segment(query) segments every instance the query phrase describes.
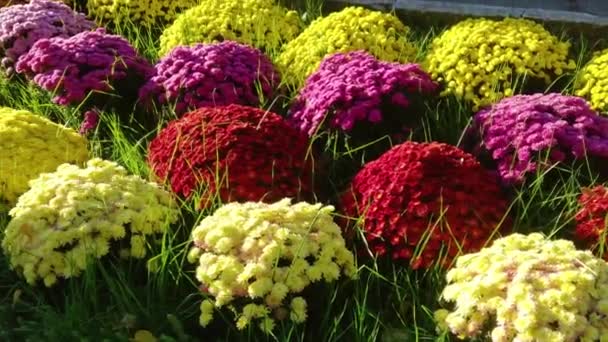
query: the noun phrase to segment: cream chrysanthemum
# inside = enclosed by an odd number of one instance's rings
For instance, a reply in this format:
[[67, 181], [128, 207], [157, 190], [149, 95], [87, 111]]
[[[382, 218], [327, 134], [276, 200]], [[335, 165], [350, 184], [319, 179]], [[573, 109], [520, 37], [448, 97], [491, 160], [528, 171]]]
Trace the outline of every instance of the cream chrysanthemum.
[[19, 198], [16, 206], [9, 213], [12, 218], [5, 231], [2, 247], [10, 262], [11, 266], [24, 276], [28, 283], [33, 284], [41, 278], [47, 286], [51, 286], [60, 278], [76, 277], [85, 269], [90, 259], [100, 258], [115, 249], [124, 257], [145, 258], [150, 237], [164, 232], [168, 225], [178, 218], [172, 195], [156, 184], [130, 174], [116, 163], [96, 158], [88, 161], [85, 168], [70, 164], [61, 164], [54, 173], [44, 173], [30, 182], [30, 189]]
[[195, 247], [189, 252], [189, 261], [198, 263], [196, 276], [213, 298], [202, 302], [200, 322], [204, 327], [213, 319], [213, 308], [230, 307], [237, 313], [236, 327], [242, 329], [254, 321], [259, 322], [261, 329], [267, 332], [271, 331], [277, 319], [289, 318], [298, 323], [305, 321], [307, 316], [306, 300], [299, 295], [311, 283], [321, 281], [329, 282], [337, 280], [341, 275], [355, 276], [354, 256], [345, 246], [340, 227], [335, 224], [331, 215], [334, 207], [302, 202], [292, 204], [289, 198], [270, 204], [255, 202], [239, 203], [233, 202], [220, 207], [213, 215], [206, 217], [192, 233]]
[[608, 337], [608, 264], [588, 251], [577, 250], [571, 241], [563, 240], [550, 241], [537, 232], [529, 235], [514, 234], [495, 241], [491, 246], [475, 253], [458, 257], [455, 267], [447, 273], [448, 284], [443, 291], [442, 298], [455, 306], [453, 310], [438, 310], [435, 315], [440, 328], [447, 329], [461, 338], [489, 337], [493, 342], [523, 341], [607, 341]]

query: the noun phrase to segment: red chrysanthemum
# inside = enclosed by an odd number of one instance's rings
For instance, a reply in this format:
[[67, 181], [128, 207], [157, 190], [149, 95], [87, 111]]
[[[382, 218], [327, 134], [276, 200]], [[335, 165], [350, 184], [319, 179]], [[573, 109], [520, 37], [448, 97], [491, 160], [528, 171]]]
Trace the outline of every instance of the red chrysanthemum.
[[605, 245], [604, 250], [603, 257], [608, 260], [608, 245], [606, 245], [608, 238], [606, 230], [608, 227], [608, 188], [600, 185], [589, 189], [584, 189], [579, 199], [580, 209], [576, 215], [576, 237], [588, 244], [586, 245], [596, 251], [600, 246]]
[[308, 146], [308, 137], [292, 127], [279, 115], [256, 108], [238, 105], [215, 107], [205, 107], [189, 113], [180, 118], [169, 123], [150, 144], [148, 161], [157, 176], [161, 179], [169, 182], [174, 192], [187, 198], [200, 189], [201, 206], [205, 207], [212, 196], [219, 195], [222, 201], [259, 201], [272, 202], [287, 197], [306, 199], [312, 192], [312, 173], [310, 160], [307, 156]]
[[392, 148], [376, 160], [366, 164], [352, 180], [350, 188], [342, 197], [342, 208], [349, 217], [362, 217], [362, 227], [371, 250], [378, 256], [389, 254], [395, 260], [410, 261], [413, 268], [428, 267], [440, 259], [447, 265], [460, 250], [465, 253], [480, 249], [497, 230], [508, 226], [509, 222], [505, 219], [508, 205], [495, 178], [488, 173], [473, 156], [453, 146], [437, 142], [427, 143], [406, 142]]

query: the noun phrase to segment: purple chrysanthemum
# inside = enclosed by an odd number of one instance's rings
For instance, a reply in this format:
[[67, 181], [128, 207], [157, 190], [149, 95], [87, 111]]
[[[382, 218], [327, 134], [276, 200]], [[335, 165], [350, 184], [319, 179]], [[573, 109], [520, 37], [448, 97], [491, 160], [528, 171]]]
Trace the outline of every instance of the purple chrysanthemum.
[[30, 51], [21, 57], [16, 66], [17, 73], [23, 73], [41, 87], [56, 94], [53, 101], [62, 105], [68, 105], [78, 103], [85, 99], [89, 92], [94, 91], [122, 94], [120, 90], [128, 91], [127, 87], [133, 87], [138, 89], [141, 84], [153, 74], [153, 68], [144, 58], [140, 57], [128, 41], [119, 36], [107, 34], [104, 29], [98, 29], [94, 31], [83, 32], [69, 38], [55, 38], [39, 40]]
[[581, 98], [553, 93], [549, 94], [520, 95], [506, 98], [496, 104], [482, 110], [475, 115], [473, 124], [468, 133], [468, 137], [474, 137], [475, 141], [474, 153], [478, 154], [487, 152], [496, 164], [499, 174], [505, 184], [519, 184], [523, 181], [527, 173], [536, 171], [538, 166], [537, 155], [542, 152], [548, 152], [548, 163], [552, 165], [558, 162], [591, 157], [608, 158], [608, 119], [600, 116], [590, 108], [587, 102]]
[[80, 134], [85, 135], [96, 128], [99, 123], [100, 119], [100, 115], [98, 111], [94, 109], [86, 112], [85, 112], [83, 116], [84, 118], [81, 124], [79, 132]]
[[280, 81], [278, 73], [269, 58], [256, 48], [230, 41], [225, 41], [217, 44], [198, 44], [194, 46], [176, 48], [155, 66], [156, 73], [140, 91], [140, 97], [145, 101], [153, 98], [162, 104], [167, 103], [175, 103], [175, 110], [179, 115], [189, 110], [207, 106], [217, 106], [235, 104], [258, 106], [262, 97], [267, 99], [272, 97]]
[[0, 52], [1, 66], [6, 69], [7, 73], [12, 73], [14, 65], [20, 56], [26, 53], [40, 39], [56, 37], [69, 37], [81, 32], [90, 30], [96, 25], [91, 21], [87, 20], [83, 14], [74, 11], [66, 5], [60, 2], [49, 0], [33, 0], [29, 3], [0, 8]]
[[302, 131], [311, 136], [322, 126], [350, 132], [358, 121], [381, 122], [389, 115], [408, 115], [402, 111], [410, 106], [411, 96], [421, 94], [429, 94], [436, 90], [437, 86], [425, 72], [416, 64], [401, 64], [381, 61], [364, 51], [338, 53], [326, 58], [321, 64], [318, 70], [309, 77], [291, 108], [289, 120]]

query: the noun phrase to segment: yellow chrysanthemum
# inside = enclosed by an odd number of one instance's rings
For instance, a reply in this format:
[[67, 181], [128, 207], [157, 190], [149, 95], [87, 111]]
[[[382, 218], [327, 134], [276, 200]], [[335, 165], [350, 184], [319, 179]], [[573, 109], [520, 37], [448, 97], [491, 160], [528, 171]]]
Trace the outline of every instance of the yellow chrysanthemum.
[[587, 98], [595, 110], [605, 113], [608, 112], [608, 49], [595, 53], [593, 58], [580, 70], [576, 84], [576, 95]]
[[284, 42], [291, 40], [300, 32], [302, 24], [300, 19], [295, 11], [289, 11], [275, 4], [274, 0], [202, 0], [198, 5], [179, 15], [172, 25], [166, 28], [160, 38], [160, 54], [165, 55], [175, 47], [183, 45], [191, 45], [197, 43], [210, 43], [226, 40], [230, 40], [250, 45], [268, 52], [278, 50]]
[[88, 161], [85, 168], [70, 164], [61, 164], [54, 173], [44, 173], [30, 182], [31, 189], [20, 196], [16, 206], [9, 213], [12, 218], [5, 231], [2, 247], [13, 268], [23, 274], [28, 283], [34, 284], [38, 279], [42, 279], [47, 287], [53, 285], [58, 278], [68, 278], [77, 276], [85, 269], [90, 259], [99, 258], [109, 253], [111, 245], [126, 238], [119, 246], [121, 255], [142, 258], [146, 255], [146, 246], [150, 236], [164, 232], [168, 224], [178, 218], [172, 195], [154, 183], [146, 181], [138, 176], [128, 175], [127, 171], [116, 163], [95, 158]]
[[557, 76], [568, 70], [576, 68], [574, 61], [568, 58], [570, 44], [562, 41], [544, 29], [542, 25], [526, 19], [507, 18], [502, 20], [479, 19], [466, 19], [455, 25], [433, 40], [425, 61], [425, 67], [434, 79], [445, 86], [444, 94], [453, 94], [472, 103], [475, 109], [493, 103], [506, 96], [512, 95], [517, 84], [524, 76], [541, 80], [548, 84]]
[[28, 189], [28, 182], [37, 177], [40, 173], [54, 171], [61, 163], [84, 163], [89, 157], [87, 140], [72, 129], [58, 125], [43, 117], [23, 110], [17, 110], [5, 107], [0, 107], [0, 202], [7, 202], [9, 206], [13, 205], [19, 196]]
[[288, 84], [296, 86], [302, 85], [305, 79], [316, 70], [323, 58], [330, 54], [360, 50], [365, 50], [379, 59], [394, 62], [402, 62], [411, 61], [415, 58], [416, 50], [414, 46], [407, 38], [411, 30], [392, 14], [369, 10], [361, 7], [348, 7], [340, 11], [332, 13], [325, 17], [318, 18], [295, 39], [284, 46], [284, 49], [277, 59], [277, 64], [283, 75], [283, 80]]
[[[207, 217], [191, 232], [195, 247], [188, 253], [190, 262], [199, 262], [195, 276], [215, 299], [202, 301], [200, 322], [205, 327], [212, 319], [212, 307], [230, 306], [237, 314], [236, 328], [243, 329], [255, 320], [260, 324], [261, 329], [268, 332], [274, 327], [274, 320], [290, 317], [294, 322], [304, 322], [307, 316], [305, 300], [297, 295], [313, 282], [322, 280], [329, 282], [337, 280], [342, 273], [348, 276], [355, 276], [354, 256], [345, 246], [340, 227], [335, 224], [331, 215], [333, 207], [303, 202], [292, 204], [289, 198], [270, 204], [251, 202], [225, 204], [212, 215]], [[237, 299], [241, 299], [240, 304], [232, 303]]]
[[472, 338], [490, 335], [492, 342], [523, 341], [603, 341], [600, 336], [608, 336], [608, 322], [605, 318], [608, 313], [608, 264], [600, 258], [594, 257], [590, 251], [578, 251], [570, 240], [548, 240], [538, 232], [529, 235], [515, 234], [496, 240], [491, 246], [475, 253], [458, 257], [455, 267], [447, 273], [448, 284], [442, 292], [443, 300], [454, 304], [454, 310], [439, 309], [435, 314], [439, 329], [447, 329], [461, 338]]
[[87, 8], [90, 15], [103, 21], [112, 22], [116, 24], [131, 22], [139, 25], [150, 26], [160, 23], [167, 23], [172, 22], [179, 13], [184, 10], [194, 6], [199, 2], [196, 0], [87, 0]]

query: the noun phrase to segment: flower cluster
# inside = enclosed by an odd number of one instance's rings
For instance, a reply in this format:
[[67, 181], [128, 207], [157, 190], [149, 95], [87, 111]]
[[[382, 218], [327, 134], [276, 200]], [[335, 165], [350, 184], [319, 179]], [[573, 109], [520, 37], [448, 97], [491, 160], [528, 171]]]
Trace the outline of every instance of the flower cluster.
[[160, 38], [160, 52], [163, 56], [175, 47], [183, 45], [191, 45], [195, 43], [207, 43], [230, 40], [254, 46], [266, 52], [278, 51], [283, 43], [295, 38], [300, 31], [302, 24], [296, 12], [287, 10], [275, 4], [275, 0], [202, 0], [199, 4], [179, 15], [172, 25], [166, 28]]
[[584, 189], [579, 199], [580, 209], [576, 215], [577, 226], [576, 227], [576, 234], [577, 238], [587, 243], [589, 247], [600, 252], [605, 259], [608, 259], [608, 249], [606, 249], [608, 240], [606, 235], [608, 228], [608, 187], [600, 185], [589, 189]]
[[197, 0], [98, 0], [87, 0], [87, 8], [90, 15], [103, 20], [112, 22], [116, 24], [127, 23], [136, 23], [148, 27], [158, 24], [173, 22], [178, 13], [197, 4]]
[[437, 88], [430, 77], [415, 64], [403, 64], [384, 62], [363, 51], [334, 54], [324, 60], [317, 71], [310, 76], [291, 108], [289, 120], [302, 131], [312, 137], [323, 125], [328, 128], [341, 130], [346, 132], [351, 131], [357, 122], [366, 121], [376, 124], [382, 122], [395, 122], [399, 120], [390, 116], [406, 116], [405, 110], [409, 107], [412, 95], [433, 93]]
[[169, 182], [174, 192], [187, 197], [193, 195], [202, 196], [201, 206], [206, 207], [217, 194], [223, 202], [236, 201], [274, 201], [286, 197], [296, 197], [301, 194], [306, 199], [312, 192], [312, 177], [311, 160], [308, 156], [308, 141], [306, 136], [292, 127], [279, 115], [259, 109], [234, 104], [227, 106], [201, 108], [169, 123], [150, 144], [148, 161], [158, 178]]
[[414, 45], [407, 40], [410, 29], [398, 20], [396, 16], [378, 11], [374, 11], [358, 7], [348, 7], [340, 11], [332, 13], [328, 16], [319, 18], [312, 22], [297, 38], [285, 45], [284, 50], [278, 58], [277, 63], [286, 83], [296, 86], [301, 85], [307, 77], [315, 71], [324, 57], [333, 53], [365, 50], [381, 60], [405, 62], [410, 61], [415, 57], [416, 51]]
[[153, 68], [144, 58], [140, 57], [135, 49], [131, 46], [127, 40], [117, 35], [109, 35], [101, 28], [94, 31], [84, 32], [68, 38], [55, 38], [39, 40], [32, 49], [21, 57], [16, 66], [17, 72], [23, 73], [41, 87], [56, 94], [53, 101], [62, 105], [77, 104], [84, 100], [91, 91], [123, 93], [123, 88], [133, 87], [138, 88], [153, 72]]
[[452, 311], [441, 309], [436, 312], [435, 316], [441, 328], [448, 330], [462, 338], [476, 338], [489, 334], [493, 342], [522, 341], [604, 341], [608, 336], [608, 291], [608, 264], [587, 251], [577, 251], [572, 242], [565, 240], [550, 241], [537, 232], [529, 235], [515, 234], [496, 240], [491, 246], [476, 253], [458, 257], [455, 267], [447, 273], [448, 284], [441, 294], [445, 301], [456, 304]]
[[575, 65], [574, 61], [568, 59], [569, 43], [561, 41], [538, 24], [527, 19], [506, 18], [499, 21], [481, 18], [464, 20], [447, 30], [432, 42], [426, 61], [426, 70], [438, 81], [445, 85], [444, 94], [453, 94], [472, 103], [476, 109], [513, 94], [519, 78], [525, 77], [537, 79], [549, 84], [555, 76], [561, 75], [566, 70], [574, 69]]
[[15, 208], [9, 212], [12, 218], [6, 229], [2, 246], [13, 267], [23, 274], [28, 283], [33, 284], [41, 278], [47, 287], [53, 285], [58, 279], [78, 276], [86, 268], [90, 258], [99, 258], [107, 254], [115, 247], [122, 257], [144, 258], [150, 236], [164, 232], [169, 223], [177, 219], [177, 214], [171, 194], [155, 184], [128, 174], [126, 170], [115, 163], [95, 158], [88, 161], [85, 169], [69, 164], [61, 164], [54, 173], [44, 173], [30, 182], [30, 189], [20, 197]]
[[603, 112], [608, 112], [608, 49], [595, 53], [593, 58], [580, 70], [576, 84], [576, 95], [588, 98], [591, 104], [594, 109]]
[[361, 225], [371, 251], [379, 256], [389, 254], [394, 260], [410, 261], [412, 268], [429, 267], [436, 263], [448, 265], [459, 251], [467, 252], [479, 249], [499, 230], [509, 226], [507, 211], [507, 203], [495, 178], [488, 174], [472, 156], [453, 146], [437, 142], [427, 143], [406, 142], [392, 148], [376, 160], [365, 165], [353, 179], [349, 188], [342, 196], [342, 209], [349, 217], [362, 219]]
[[[542, 163], [553, 164], [570, 159], [583, 159], [588, 156], [608, 158], [608, 119], [600, 116], [590, 108], [585, 99], [553, 93], [547, 94], [519, 95], [507, 98], [477, 113], [474, 118], [474, 122], [469, 132], [469, 136], [476, 135], [473, 139], [476, 143], [474, 154], [489, 153], [496, 164], [502, 180], [505, 184], [518, 184], [524, 181], [526, 174], [537, 170]], [[546, 152], [548, 157], [546, 161], [534, 161], [541, 152]]]
[[194, 247], [187, 256], [190, 262], [199, 262], [195, 275], [204, 288], [213, 298], [205, 300], [201, 305], [200, 323], [205, 326], [212, 320], [215, 307], [220, 308], [226, 306], [232, 307], [238, 316], [236, 324], [239, 329], [243, 329], [252, 322], [258, 321], [262, 330], [269, 332], [273, 329], [275, 321], [287, 318], [299, 324], [307, 319], [307, 303], [300, 293], [312, 283], [321, 281], [330, 282], [338, 280], [342, 274], [352, 277], [356, 271], [353, 255], [345, 246], [340, 227], [334, 223], [332, 216], [333, 207], [303, 202], [292, 204], [290, 198], [269, 204], [256, 202], [230, 203], [221, 207], [212, 215], [205, 218], [192, 232]]
[[18, 197], [28, 189], [28, 182], [44, 172], [52, 172], [62, 163], [83, 163], [89, 159], [88, 150], [88, 142], [74, 130], [58, 125], [40, 116], [26, 111], [0, 107], [0, 202], [4, 201], [11, 205], [15, 203]]
[[173, 50], [156, 65], [156, 73], [140, 91], [140, 97], [145, 100], [154, 96], [161, 104], [168, 103], [175, 103], [175, 112], [181, 114], [190, 109], [194, 109], [206, 106], [217, 106], [235, 104], [258, 106], [262, 99], [271, 99], [280, 82], [280, 78], [269, 58], [257, 49], [231, 41], [226, 41], [216, 44], [200, 44], [190, 47], [178, 47]]
[[20, 56], [29, 51], [37, 40], [54, 37], [69, 37], [81, 32], [90, 30], [94, 27], [94, 23], [86, 19], [84, 14], [77, 13], [63, 3], [51, 0], [32, 0], [31, 3], [0, 8], [0, 66], [5, 69], [8, 73], [12, 73], [14, 65]]

